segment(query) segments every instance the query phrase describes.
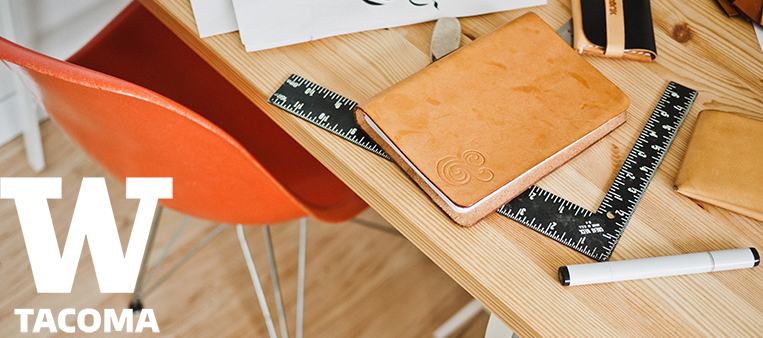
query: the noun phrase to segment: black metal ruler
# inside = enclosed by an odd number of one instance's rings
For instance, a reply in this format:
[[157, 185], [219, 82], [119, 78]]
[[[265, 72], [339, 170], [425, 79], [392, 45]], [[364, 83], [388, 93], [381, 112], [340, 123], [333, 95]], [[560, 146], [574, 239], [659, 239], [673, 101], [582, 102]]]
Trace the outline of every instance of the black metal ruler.
[[[660, 164], [697, 95], [696, 91], [676, 83], [670, 82], [605, 196], [597, 212], [590, 211], [536, 186], [532, 187], [499, 209], [498, 212], [598, 261], [608, 260]], [[389, 160], [388, 156], [380, 148], [355, 122], [353, 110], [356, 103], [296, 75], [292, 75], [267, 101], [282, 109]]]
[[498, 212], [598, 261], [608, 260], [666, 153], [697, 95], [697, 92], [674, 82], [670, 82], [606, 194], [598, 210], [594, 213], [536, 186], [532, 187], [499, 209]]
[[292, 74], [270, 98], [268, 102], [281, 109], [303, 119], [388, 160], [389, 156], [356, 124], [353, 110], [357, 103], [294, 74]]

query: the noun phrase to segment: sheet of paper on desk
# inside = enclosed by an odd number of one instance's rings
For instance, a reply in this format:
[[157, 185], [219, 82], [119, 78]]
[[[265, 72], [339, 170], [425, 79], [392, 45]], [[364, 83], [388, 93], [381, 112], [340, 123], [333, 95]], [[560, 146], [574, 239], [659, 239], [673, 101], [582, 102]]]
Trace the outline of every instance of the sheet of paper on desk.
[[756, 23], [752, 23], [755, 32], [757, 37], [757, 39], [762, 51], [763, 51], [763, 27], [762, 27]]
[[230, 32], [237, 31], [238, 28], [233, 5], [231, 0], [191, 0], [192, 9], [193, 11], [200, 37], [202, 38]]
[[271, 1], [232, 0], [242, 40], [248, 51], [256, 51], [309, 41], [332, 36], [369, 30], [399, 26], [434, 20], [443, 17], [456, 17], [471, 16], [545, 4], [546, 0], [359, 0], [305, 0]]

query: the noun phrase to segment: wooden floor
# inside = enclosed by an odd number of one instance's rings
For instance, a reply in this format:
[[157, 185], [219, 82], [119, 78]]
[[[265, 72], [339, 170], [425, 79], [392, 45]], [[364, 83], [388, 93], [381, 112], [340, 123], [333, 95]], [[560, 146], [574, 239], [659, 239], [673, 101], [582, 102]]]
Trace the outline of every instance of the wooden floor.
[[[396, 234], [354, 224], [324, 224], [312, 219], [308, 221], [305, 337], [430, 337], [434, 330], [472, 298], [404, 238]], [[145, 306], [154, 310], [162, 336], [183, 337], [266, 337], [267, 333], [246, 266], [233, 227], [229, 227], [164, 283], [146, 296]], [[0, 200], [0, 337], [20, 336], [20, 320], [12, 311], [17, 308], [52, 309], [54, 316], [64, 308], [104, 310], [126, 308], [131, 294], [100, 294], [88, 246], [84, 246], [71, 294], [37, 294], [14, 203], [10, 200]], [[109, 176], [73, 145], [51, 121], [42, 125], [47, 168], [37, 176], [27, 167], [20, 138], [0, 148], [0, 177], [42, 176], [63, 178], [63, 200], [48, 200], [59, 244], [63, 248], [82, 177], [106, 177], [123, 248], [129, 237], [138, 202], [124, 199], [124, 187]], [[290, 335], [294, 336], [298, 224], [293, 222], [271, 227], [287, 313]], [[200, 220], [191, 220], [157, 275], [161, 274], [218, 225]], [[275, 310], [261, 227], [246, 227], [245, 231], [273, 314]], [[179, 226], [184, 216], [166, 208], [158, 233], [152, 261], [156, 260]], [[487, 318], [484, 314], [455, 335], [459, 337], [483, 337]], [[359, 218], [388, 226], [374, 211], [368, 210]], [[56, 336], [44, 328], [40, 334], [25, 334], [31, 337]], [[68, 324], [76, 324], [76, 316], [68, 316]], [[35, 321], [30, 317], [30, 332]]]

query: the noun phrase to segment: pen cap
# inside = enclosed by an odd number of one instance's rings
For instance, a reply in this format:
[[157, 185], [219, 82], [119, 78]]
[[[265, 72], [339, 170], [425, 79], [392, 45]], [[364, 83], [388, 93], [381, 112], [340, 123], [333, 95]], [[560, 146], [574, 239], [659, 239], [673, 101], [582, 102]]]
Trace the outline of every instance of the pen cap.
[[572, 265], [560, 267], [558, 272], [560, 281], [563, 285], [568, 286], [592, 284], [612, 281], [612, 271], [608, 262], [602, 262], [598, 263], [595, 263]]
[[747, 248], [743, 249], [734, 249], [709, 252], [714, 264], [714, 267], [712, 271], [719, 271], [753, 267], [759, 265], [760, 259], [757, 250], [754, 248]]

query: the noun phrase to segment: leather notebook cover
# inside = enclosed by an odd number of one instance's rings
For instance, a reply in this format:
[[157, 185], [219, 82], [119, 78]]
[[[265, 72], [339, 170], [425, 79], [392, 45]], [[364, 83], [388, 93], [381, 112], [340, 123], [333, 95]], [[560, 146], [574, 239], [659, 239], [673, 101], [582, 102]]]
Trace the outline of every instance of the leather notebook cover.
[[355, 112], [358, 123], [454, 221], [463, 226], [472, 225], [518, 195], [544, 176], [624, 122], [629, 100], [618, 88], [566, 44], [549, 26], [533, 13], [528, 13], [465, 46], [358, 105]]
[[757, 120], [726, 112], [710, 110], [700, 112], [673, 187], [683, 195], [718, 206], [763, 221], [763, 168], [763, 121]]
[[573, 47], [582, 54], [629, 59], [639, 61], [652, 61], [657, 57], [650, 3], [650, 0], [631, 0], [627, 1], [615, 0], [572, 0], [573, 34]]

